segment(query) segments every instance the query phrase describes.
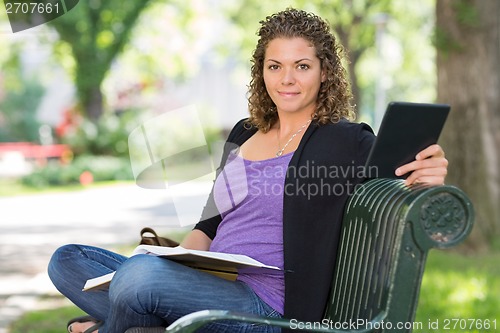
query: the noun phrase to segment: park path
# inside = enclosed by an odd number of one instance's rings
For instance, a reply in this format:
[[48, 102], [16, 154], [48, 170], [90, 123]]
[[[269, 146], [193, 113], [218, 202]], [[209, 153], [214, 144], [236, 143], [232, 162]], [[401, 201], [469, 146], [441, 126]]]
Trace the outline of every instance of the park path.
[[137, 242], [139, 238], [139, 230], [145, 226], [152, 226], [161, 233], [182, 230], [179, 225], [172, 202], [166, 190], [147, 190], [134, 185], [114, 185], [105, 187], [96, 187], [74, 192], [54, 193], [8, 197], [0, 197], [0, 333], [7, 333], [9, 324], [24, 312], [53, 305], [53, 301], [62, 302], [57, 292], [48, 279], [46, 272], [47, 263], [54, 250], [61, 245], [69, 243], [80, 243], [106, 247], [112, 247]]

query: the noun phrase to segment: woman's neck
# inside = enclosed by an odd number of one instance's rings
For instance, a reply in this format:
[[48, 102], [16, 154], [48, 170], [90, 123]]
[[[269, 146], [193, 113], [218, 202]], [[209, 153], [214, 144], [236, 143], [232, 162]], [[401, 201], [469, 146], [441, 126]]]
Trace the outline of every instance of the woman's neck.
[[287, 136], [296, 131], [307, 123], [312, 119], [312, 115], [306, 114], [287, 114], [285, 115], [281, 115], [276, 123], [273, 127], [274, 129], [279, 130], [280, 136]]

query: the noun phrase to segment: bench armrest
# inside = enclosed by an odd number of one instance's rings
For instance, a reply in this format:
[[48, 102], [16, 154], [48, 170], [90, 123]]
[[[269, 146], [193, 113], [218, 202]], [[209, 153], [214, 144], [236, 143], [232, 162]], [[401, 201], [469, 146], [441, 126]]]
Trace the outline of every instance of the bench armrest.
[[334, 323], [322, 322], [313, 323], [281, 318], [273, 318], [237, 313], [221, 310], [204, 310], [189, 314], [180, 318], [169, 326], [165, 331], [169, 333], [191, 333], [211, 322], [222, 320], [228, 320], [259, 324], [264, 324], [278, 327], [288, 329], [315, 332], [336, 333], [357, 332], [357, 333], [372, 332], [375, 327], [376, 329], [386, 316], [385, 312], [382, 312], [366, 325], [369, 328], [351, 330], [348, 326], [348, 329], [335, 329]]

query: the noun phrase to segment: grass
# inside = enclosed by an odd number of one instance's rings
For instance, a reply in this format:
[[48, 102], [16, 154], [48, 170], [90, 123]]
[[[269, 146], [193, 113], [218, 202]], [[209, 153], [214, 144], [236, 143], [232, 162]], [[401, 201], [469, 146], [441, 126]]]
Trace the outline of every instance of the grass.
[[9, 331], [11, 332], [36, 333], [55, 333], [66, 332], [65, 326], [69, 319], [85, 314], [79, 309], [73, 306], [68, 306], [57, 309], [38, 311], [27, 313], [23, 316], [19, 320], [12, 324]]
[[64, 192], [78, 191], [83, 189], [90, 188], [108, 186], [124, 184], [133, 184], [133, 181], [116, 181], [96, 182], [85, 186], [80, 184], [76, 184], [61, 186], [56, 186], [44, 187], [39, 189], [34, 187], [23, 185], [20, 181], [12, 179], [0, 179], [0, 197], [9, 197], [21, 195], [43, 194], [47, 193]]
[[[432, 251], [429, 256], [422, 284], [420, 299], [415, 322], [423, 324], [423, 329], [413, 331], [416, 332], [496, 332], [500, 330], [500, 274], [500, 252], [482, 256], [463, 256], [453, 253], [438, 251]], [[487, 328], [489, 322], [490, 329]]]
[[[415, 329], [414, 333], [445, 332], [495, 332], [500, 330], [500, 266], [500, 252], [481, 256], [467, 257], [452, 252], [442, 251], [431, 251], [425, 271], [415, 323], [422, 323], [422, 329]], [[9, 333], [49, 333], [64, 332], [67, 320], [83, 313], [75, 307], [70, 306], [58, 309], [39, 311], [28, 313], [14, 323]], [[488, 321], [490, 328], [486, 328]], [[496, 330], [494, 323], [496, 319]]]

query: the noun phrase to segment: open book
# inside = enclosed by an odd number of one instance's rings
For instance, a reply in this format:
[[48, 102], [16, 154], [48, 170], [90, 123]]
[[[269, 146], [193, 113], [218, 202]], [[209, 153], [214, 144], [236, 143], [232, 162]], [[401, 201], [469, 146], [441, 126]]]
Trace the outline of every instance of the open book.
[[[239, 271], [244, 272], [255, 272], [260, 270], [264, 270], [268, 273], [276, 273], [283, 272], [278, 267], [266, 265], [256, 260], [245, 255], [196, 250], [187, 249], [180, 246], [174, 247], [164, 247], [148, 245], [140, 245], [133, 251], [132, 255], [143, 254], [159, 256], [167, 258], [185, 265], [229, 280], [235, 280]], [[114, 272], [108, 274], [87, 280], [83, 290], [86, 291], [106, 288], [112, 279]]]

